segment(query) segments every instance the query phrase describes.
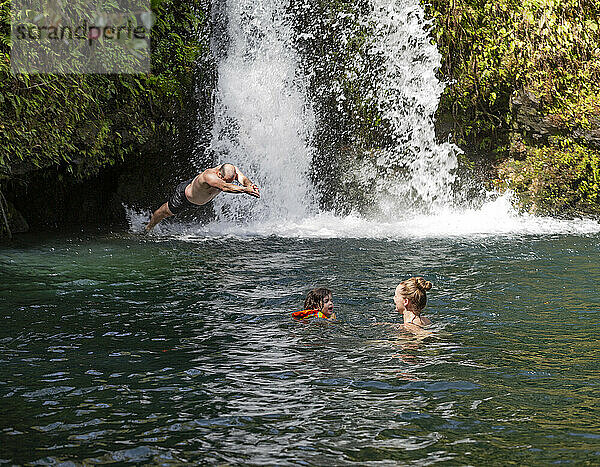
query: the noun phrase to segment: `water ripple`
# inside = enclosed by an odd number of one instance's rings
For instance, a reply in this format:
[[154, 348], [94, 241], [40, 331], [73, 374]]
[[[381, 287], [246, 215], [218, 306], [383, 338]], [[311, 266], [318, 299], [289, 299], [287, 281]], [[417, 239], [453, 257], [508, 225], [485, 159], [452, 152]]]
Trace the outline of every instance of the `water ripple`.
[[[308, 241], [256, 238], [253, 243], [231, 239], [226, 242], [146, 242], [130, 237], [52, 242], [52, 253], [45, 247], [3, 251], [0, 295], [7, 318], [0, 334], [0, 419], [0, 458], [16, 464], [84, 463], [317, 465], [454, 463], [483, 465], [498, 462], [543, 465], [569, 457], [575, 464], [598, 460], [597, 356], [598, 268], [588, 261], [600, 253], [595, 238], [555, 237], [525, 242], [518, 239], [480, 242], [406, 239], [401, 242], [337, 239]], [[416, 337], [402, 329], [391, 299], [398, 280], [417, 271], [434, 281], [427, 310], [436, 323], [430, 336]], [[298, 309], [308, 288], [322, 284], [333, 288], [338, 322], [294, 322], [289, 313]], [[73, 250], [90, 255], [73, 264]], [[118, 259], [117, 265], [110, 264], [105, 249]], [[225, 258], [220, 254], [226, 244], [231, 255]]]

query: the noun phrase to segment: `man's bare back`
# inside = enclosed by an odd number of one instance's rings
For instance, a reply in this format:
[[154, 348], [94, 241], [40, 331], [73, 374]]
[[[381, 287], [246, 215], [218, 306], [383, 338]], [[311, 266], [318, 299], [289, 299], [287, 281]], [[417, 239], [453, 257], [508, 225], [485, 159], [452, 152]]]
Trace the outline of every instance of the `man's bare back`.
[[[154, 226], [165, 218], [172, 216], [187, 208], [197, 205], [203, 205], [211, 201], [221, 192], [234, 193], [243, 193], [260, 199], [260, 194], [257, 187], [234, 165], [225, 163], [213, 168], [207, 169], [188, 182], [184, 182], [179, 185], [170, 199], [155, 211], [145, 230], [150, 231]], [[233, 183], [236, 179], [240, 184]]]
[[[236, 193], [245, 193], [258, 198], [259, 194], [256, 186], [235, 167], [236, 171], [234, 179], [229, 182], [219, 173], [220, 166], [207, 169], [203, 172], [194, 178], [192, 182], [186, 188], [186, 195], [189, 201], [198, 205], [203, 205], [209, 202], [222, 191]], [[240, 181], [242, 186], [230, 183], [236, 179]], [[250, 191], [249, 187], [255, 188]], [[244, 184], [247, 180], [248, 184]]]

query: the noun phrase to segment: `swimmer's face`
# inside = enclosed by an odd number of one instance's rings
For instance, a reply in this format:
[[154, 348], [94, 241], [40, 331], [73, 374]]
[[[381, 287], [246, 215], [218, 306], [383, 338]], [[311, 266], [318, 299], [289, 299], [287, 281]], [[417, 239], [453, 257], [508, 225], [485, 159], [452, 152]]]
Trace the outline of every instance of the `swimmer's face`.
[[394, 297], [394, 302], [396, 306], [396, 310], [401, 313], [402, 313], [406, 310], [409, 303], [409, 300], [401, 294], [399, 289], [400, 285], [396, 289]]
[[323, 305], [321, 311], [325, 316], [330, 317], [333, 313], [333, 308], [334, 308], [332, 299], [332, 295], [330, 294], [323, 299]]

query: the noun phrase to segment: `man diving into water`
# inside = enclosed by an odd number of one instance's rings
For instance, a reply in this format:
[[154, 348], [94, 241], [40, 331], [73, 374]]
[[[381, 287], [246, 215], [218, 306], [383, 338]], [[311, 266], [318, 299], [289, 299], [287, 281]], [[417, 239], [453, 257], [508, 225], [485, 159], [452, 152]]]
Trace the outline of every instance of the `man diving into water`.
[[[192, 179], [179, 184], [170, 199], [155, 211], [144, 231], [149, 232], [154, 226], [164, 219], [172, 216], [186, 209], [206, 204], [216, 197], [220, 192], [235, 193], [244, 193], [260, 199], [258, 187], [254, 184], [233, 164], [225, 163], [216, 167], [207, 169]], [[234, 179], [242, 185], [232, 183]]]

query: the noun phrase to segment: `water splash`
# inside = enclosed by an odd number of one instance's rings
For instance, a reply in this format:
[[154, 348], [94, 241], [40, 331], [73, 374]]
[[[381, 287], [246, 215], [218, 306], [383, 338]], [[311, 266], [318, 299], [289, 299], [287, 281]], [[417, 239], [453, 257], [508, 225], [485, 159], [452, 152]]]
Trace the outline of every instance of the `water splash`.
[[[196, 242], [209, 241], [218, 238], [235, 238], [243, 240], [251, 240], [256, 237], [275, 236], [286, 238], [365, 238], [389, 240], [396, 240], [422, 238], [444, 238], [453, 237], [465, 239], [505, 236], [556, 235], [595, 235], [600, 233], [600, 223], [591, 219], [566, 220], [518, 213], [513, 207], [511, 191], [500, 195], [496, 193], [488, 193], [489, 200], [477, 208], [444, 208], [435, 215], [425, 214], [401, 218], [395, 217], [383, 218], [375, 222], [357, 213], [352, 213], [343, 217], [327, 212], [323, 212], [295, 219], [274, 219], [246, 222], [241, 226], [226, 220], [221, 220], [204, 225], [175, 223], [162, 223], [154, 234], [172, 236], [182, 240]], [[137, 219], [135, 212], [129, 212], [131, 224]]]
[[242, 196], [219, 197], [213, 202], [218, 221], [263, 220], [300, 218], [312, 212], [314, 201], [308, 178], [312, 153], [309, 142], [315, 125], [311, 107], [306, 97], [305, 79], [299, 71], [296, 53], [292, 45], [291, 29], [286, 13], [286, 3], [282, 0], [228, 0], [226, 8], [229, 45], [226, 58], [218, 65], [218, 83], [215, 102], [213, 134], [210, 149], [215, 152], [219, 162], [233, 162], [261, 188], [261, 200]]
[[[142, 233], [144, 229], [152, 215], [150, 211], [141, 210], [130, 207], [126, 205], [123, 205], [125, 212], [126, 217], [130, 227], [130, 231], [134, 233]], [[158, 225], [157, 228], [162, 226]]]

